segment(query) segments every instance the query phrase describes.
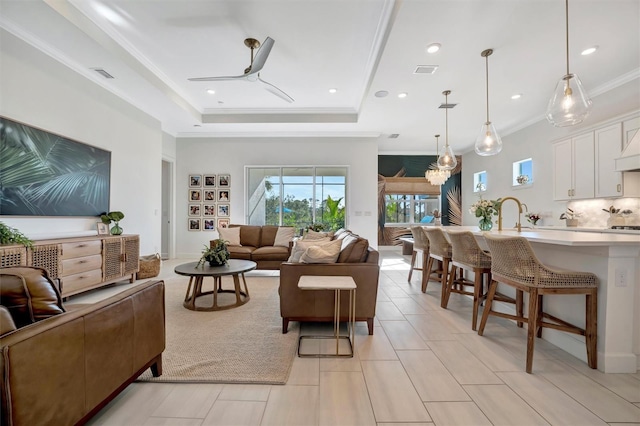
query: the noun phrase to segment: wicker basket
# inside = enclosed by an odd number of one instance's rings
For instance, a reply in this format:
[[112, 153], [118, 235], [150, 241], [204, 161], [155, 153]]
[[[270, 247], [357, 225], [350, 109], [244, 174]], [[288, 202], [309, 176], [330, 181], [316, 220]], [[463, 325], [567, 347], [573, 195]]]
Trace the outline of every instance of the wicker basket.
[[159, 274], [161, 262], [160, 254], [156, 253], [151, 255], [145, 256], [140, 256], [139, 269], [136, 276], [137, 279], [145, 279], [155, 277]]

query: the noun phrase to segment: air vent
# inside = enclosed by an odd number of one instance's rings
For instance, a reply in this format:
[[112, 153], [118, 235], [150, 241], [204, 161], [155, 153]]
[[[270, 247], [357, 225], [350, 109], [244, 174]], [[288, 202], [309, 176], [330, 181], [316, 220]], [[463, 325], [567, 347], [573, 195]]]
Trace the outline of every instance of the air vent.
[[395, 133], [391, 134], [387, 137], [390, 139], [395, 139], [399, 137], [399, 134], [398, 133]]
[[418, 65], [414, 72], [414, 74], [434, 74], [437, 69], [438, 69], [438, 65]]
[[113, 79], [114, 77], [106, 71], [104, 69], [98, 68], [91, 68], [95, 71], [101, 75], [105, 78], [109, 79]]
[[439, 109], [450, 109], [454, 108], [457, 104], [447, 103], [442, 103], [439, 107]]

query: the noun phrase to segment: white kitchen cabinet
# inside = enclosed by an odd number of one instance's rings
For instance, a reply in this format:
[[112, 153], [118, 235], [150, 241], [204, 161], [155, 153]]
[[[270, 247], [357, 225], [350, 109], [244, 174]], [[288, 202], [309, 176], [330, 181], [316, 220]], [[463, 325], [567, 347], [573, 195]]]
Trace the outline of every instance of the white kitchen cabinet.
[[577, 136], [557, 142], [553, 146], [553, 161], [554, 173], [553, 190], [554, 200], [586, 199], [594, 197], [595, 164], [594, 155], [594, 133], [590, 132], [585, 134]]
[[615, 197], [622, 196], [623, 190], [622, 172], [615, 171], [615, 164], [614, 159], [620, 157], [622, 147], [622, 123], [617, 123], [595, 131], [595, 163], [596, 167], [595, 186], [595, 198]]

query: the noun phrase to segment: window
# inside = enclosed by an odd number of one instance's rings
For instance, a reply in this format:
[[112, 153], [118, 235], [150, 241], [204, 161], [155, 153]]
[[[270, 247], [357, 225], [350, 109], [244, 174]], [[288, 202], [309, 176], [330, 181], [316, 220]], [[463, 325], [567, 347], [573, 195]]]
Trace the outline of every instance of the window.
[[348, 167], [317, 166], [306, 166], [304, 167], [247, 167], [247, 223], [253, 225], [280, 225], [293, 226], [298, 229], [305, 229], [312, 224], [323, 224], [325, 230], [336, 230], [345, 226], [346, 210], [346, 184]]
[[533, 177], [532, 168], [533, 164], [531, 158], [522, 160], [513, 163], [513, 186], [520, 186], [530, 184], [533, 182]]
[[433, 219], [433, 211], [439, 209], [439, 197], [430, 195], [387, 194], [385, 198], [385, 208], [386, 212], [385, 219], [385, 223], [430, 223]]
[[486, 171], [482, 171], [480, 172], [474, 173], [474, 192], [483, 192], [487, 190], [487, 175]]

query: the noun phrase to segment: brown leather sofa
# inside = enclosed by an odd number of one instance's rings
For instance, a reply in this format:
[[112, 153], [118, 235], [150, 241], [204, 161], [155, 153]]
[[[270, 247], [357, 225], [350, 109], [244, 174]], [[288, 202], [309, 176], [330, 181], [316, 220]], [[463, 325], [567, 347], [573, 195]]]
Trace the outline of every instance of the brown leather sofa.
[[236, 245], [229, 245], [228, 248], [232, 259], [240, 259], [251, 260], [257, 263], [257, 269], [274, 270], [278, 270], [281, 263], [287, 261], [291, 253], [292, 243], [288, 247], [280, 246], [274, 246], [277, 231], [279, 227], [271, 225], [258, 226], [254, 225], [242, 225], [230, 224], [229, 228], [240, 227], [240, 246]]
[[3, 333], [0, 337], [1, 425], [66, 425], [83, 424], [149, 367], [157, 377], [162, 374], [162, 353], [165, 347], [164, 281], [148, 281], [95, 304], [63, 306], [58, 291], [42, 269], [23, 267], [0, 268], [0, 293], [1, 298], [0, 317]]
[[[369, 335], [373, 335], [374, 328], [373, 321], [375, 314], [379, 274], [379, 252], [369, 247], [366, 239], [359, 239], [347, 248], [342, 250], [337, 263], [312, 264], [308, 263], [282, 263], [280, 269], [280, 284], [279, 291], [283, 333], [287, 333], [289, 321], [332, 322], [334, 313], [334, 292], [330, 291], [302, 290], [298, 289], [298, 282], [301, 275], [334, 276], [352, 276], [357, 286], [356, 295], [356, 321], [367, 321]], [[343, 297], [341, 301], [340, 314], [341, 321], [348, 321], [348, 297]], [[357, 254], [356, 250], [366, 243], [366, 247]], [[346, 253], [351, 249], [351, 253]]]

